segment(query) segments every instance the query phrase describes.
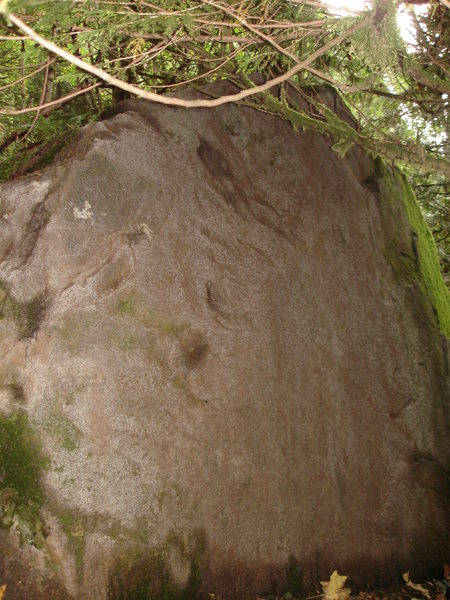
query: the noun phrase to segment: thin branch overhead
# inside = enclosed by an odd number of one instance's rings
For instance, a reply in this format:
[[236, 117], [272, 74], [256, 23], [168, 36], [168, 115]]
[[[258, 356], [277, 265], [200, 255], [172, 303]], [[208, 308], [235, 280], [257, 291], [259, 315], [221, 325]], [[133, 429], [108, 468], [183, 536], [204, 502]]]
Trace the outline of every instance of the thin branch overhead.
[[[127, 2], [122, 0], [96, 1], [75, 0], [59, 3], [43, 0], [25, 6], [21, 12], [7, 12], [8, 1], [0, 4], [5, 19], [0, 23], [5, 34], [0, 37], [0, 57], [3, 67], [0, 79], [0, 127], [5, 138], [19, 140], [23, 135], [14, 137], [14, 128], [23, 133], [23, 121], [29, 113], [35, 116], [24, 127], [36, 135], [45, 130], [41, 120], [75, 104], [83, 114], [73, 117], [75, 123], [87, 122], [110, 102], [133, 96], [164, 105], [190, 109], [214, 107], [229, 103], [245, 101], [328, 134], [343, 155], [355, 142], [370, 151], [396, 163], [413, 162], [416, 168], [448, 175], [450, 171], [445, 146], [422, 142], [427, 136], [417, 136], [415, 131], [448, 130], [445, 114], [448, 108], [448, 61], [444, 50], [448, 27], [448, 12], [442, 4], [434, 7], [424, 22], [416, 16], [416, 53], [408, 53], [396, 30], [394, 0], [381, 0], [376, 9], [340, 18], [325, 3], [314, 0], [243, 0], [229, 2], [222, 0], [162, 0]], [[358, 122], [358, 133], [354, 134], [337, 115], [315, 105], [314, 111], [293, 106], [283, 89], [289, 82], [310, 95], [312, 90], [327, 85], [344, 97]], [[196, 88], [216, 80], [229, 80], [237, 89], [214, 98], [205, 94], [187, 98], [169, 92], [187, 87]], [[280, 101], [268, 107], [268, 92]], [[49, 81], [42, 81], [42, 70]]]
[[[228, 103], [239, 101], [249, 96], [264, 92], [288, 80], [301, 71], [305, 69], [317, 59], [342, 42], [356, 32], [367, 27], [368, 21], [358, 22], [343, 33], [337, 36], [313, 52], [309, 57], [302, 61], [298, 61], [296, 65], [281, 75], [262, 84], [239, 92], [235, 94], [226, 95], [210, 100], [186, 100], [162, 95], [140, 88], [133, 84], [127, 83], [99, 68], [79, 58], [39, 35], [21, 19], [13, 14], [9, 14], [9, 18], [12, 24], [25, 33], [40, 46], [86, 72], [115, 87], [142, 98], [162, 104], [186, 108], [213, 107]], [[1, 110], [0, 114], [20, 114], [7, 111]], [[38, 110], [39, 106], [34, 109]]]

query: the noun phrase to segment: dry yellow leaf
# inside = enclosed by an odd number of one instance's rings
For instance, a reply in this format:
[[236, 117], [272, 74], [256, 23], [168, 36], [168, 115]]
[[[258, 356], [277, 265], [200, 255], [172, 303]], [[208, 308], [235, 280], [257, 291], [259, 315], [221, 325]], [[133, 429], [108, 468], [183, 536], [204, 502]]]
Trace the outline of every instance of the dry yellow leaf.
[[324, 592], [324, 596], [325, 600], [346, 600], [350, 598], [351, 590], [343, 587], [348, 576], [343, 576], [339, 575], [337, 571], [334, 571], [331, 576], [329, 582], [321, 582], [322, 587]]
[[0, 586], [0, 600], [2, 600], [4, 599], [7, 586], [5, 583], [4, 585]]
[[415, 584], [410, 581], [408, 583], [407, 581], [407, 586], [418, 592], [422, 593], [426, 598], [430, 598], [430, 596], [429, 591], [422, 586], [418, 584]]
[[425, 596], [425, 597], [430, 598], [430, 596], [429, 591], [422, 586], [418, 584], [414, 584], [410, 579], [410, 574], [408, 570], [407, 572], [403, 573], [402, 576], [404, 581], [406, 582], [407, 586], [411, 588], [417, 592], [419, 592]]

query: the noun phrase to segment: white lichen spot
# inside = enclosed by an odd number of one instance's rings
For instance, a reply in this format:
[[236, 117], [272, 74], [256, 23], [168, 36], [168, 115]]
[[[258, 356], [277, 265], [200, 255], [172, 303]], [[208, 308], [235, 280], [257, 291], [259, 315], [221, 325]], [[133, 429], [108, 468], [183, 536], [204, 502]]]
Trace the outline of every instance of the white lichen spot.
[[40, 179], [32, 181], [31, 186], [36, 189], [34, 190], [38, 193], [45, 195], [48, 191], [50, 187], [51, 180], [50, 178], [44, 179], [45, 178], [40, 178]]
[[75, 219], [79, 219], [84, 220], [93, 219], [94, 215], [91, 209], [93, 209], [88, 201], [85, 201], [82, 208], [80, 209], [76, 207], [73, 208], [73, 214]]

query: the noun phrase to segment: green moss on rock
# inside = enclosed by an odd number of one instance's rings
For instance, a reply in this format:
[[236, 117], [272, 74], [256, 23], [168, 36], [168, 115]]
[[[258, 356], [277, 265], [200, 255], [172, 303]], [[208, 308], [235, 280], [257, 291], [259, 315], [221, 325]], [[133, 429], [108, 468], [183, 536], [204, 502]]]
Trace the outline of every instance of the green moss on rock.
[[402, 283], [419, 285], [422, 294], [432, 307], [441, 332], [450, 338], [450, 293], [446, 286], [441, 273], [437, 249], [433, 238], [412, 190], [405, 177], [395, 170], [391, 173], [381, 160], [377, 160], [375, 165], [378, 192], [377, 196], [382, 205], [380, 209], [383, 227], [386, 237], [386, 243], [384, 254], [392, 269], [398, 281]]
[[0, 282], [0, 319], [9, 318], [16, 322], [20, 339], [26, 339], [32, 337], [39, 328], [45, 313], [46, 303], [44, 296], [38, 296], [27, 302], [20, 303], [15, 300], [9, 292], [7, 287], [4, 283]]
[[440, 271], [439, 259], [435, 241], [422, 213], [412, 190], [405, 178], [401, 181], [403, 188], [403, 200], [407, 215], [416, 236], [416, 247], [418, 255], [420, 268], [420, 273], [424, 288], [435, 310], [441, 331], [450, 338], [450, 293], [446, 286]]
[[43, 296], [39, 296], [28, 302], [20, 305], [19, 332], [20, 339], [26, 339], [31, 337], [38, 331], [44, 315], [46, 306], [45, 298]]
[[75, 559], [75, 564], [78, 576], [81, 576], [83, 572], [84, 555], [86, 543], [86, 529], [83, 517], [74, 513], [74, 512], [69, 509], [65, 509], [58, 513], [58, 516], [65, 533]]
[[118, 313], [122, 316], [135, 316], [136, 312], [135, 303], [134, 299], [130, 298], [125, 298], [121, 300], [120, 300], [117, 306]]
[[78, 448], [82, 437], [82, 433], [68, 417], [57, 413], [52, 413], [45, 422], [44, 426], [51, 434], [57, 438], [59, 443], [65, 450], [72, 451]]
[[[173, 532], [169, 533], [164, 544], [153, 548], [145, 548], [145, 543], [141, 548], [137, 548], [135, 543], [128, 551], [124, 550], [118, 558], [110, 577], [108, 596], [109, 600], [198, 600], [201, 596], [201, 574], [205, 559], [207, 542], [204, 530], [200, 528], [195, 528], [185, 537]], [[173, 575], [173, 557], [176, 557], [188, 566], [188, 577], [184, 584], [180, 584]]]
[[167, 318], [158, 312], [148, 307], [141, 301], [134, 297], [121, 298], [117, 305], [117, 311], [120, 316], [125, 317], [133, 317], [139, 321], [148, 329], [155, 329], [162, 335], [170, 337], [176, 337], [189, 328], [189, 324], [184, 322], [178, 322]]
[[8, 528], [14, 523], [22, 538], [33, 543], [34, 538], [42, 538], [42, 528], [39, 513], [43, 500], [40, 484], [40, 475], [46, 463], [40, 452], [39, 445], [33, 431], [30, 426], [25, 411], [9, 415], [0, 415], [0, 520], [2, 526]]
[[170, 573], [166, 553], [159, 550], [149, 550], [146, 554], [138, 555], [129, 554], [120, 557], [110, 577], [108, 596], [108, 600], [178, 600], [179, 595]]
[[6, 387], [10, 392], [12, 401], [17, 404], [22, 405], [26, 404], [26, 400], [25, 391], [23, 385], [18, 375], [15, 373], [11, 376], [6, 378], [5, 383], [0, 376], [0, 385]]
[[0, 282], [0, 320], [7, 318], [11, 318], [15, 320], [19, 317], [19, 308], [18, 304], [14, 302], [7, 290], [6, 285]]

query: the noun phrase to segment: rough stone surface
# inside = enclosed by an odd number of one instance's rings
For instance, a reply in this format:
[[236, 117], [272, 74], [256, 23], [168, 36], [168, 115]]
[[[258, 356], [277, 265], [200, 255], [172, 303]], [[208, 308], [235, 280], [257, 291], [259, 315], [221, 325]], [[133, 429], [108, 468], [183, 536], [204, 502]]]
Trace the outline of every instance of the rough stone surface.
[[42, 474], [44, 546], [19, 545], [16, 526], [0, 534], [0, 583], [8, 582], [8, 600], [26, 598], [113, 599], [179, 591], [180, 597], [248, 598], [264, 594], [306, 590], [337, 568], [362, 584], [388, 581], [410, 568], [416, 579], [439, 569], [448, 556], [449, 465], [446, 344], [419, 280], [399, 276], [398, 263], [418, 267], [412, 231], [402, 204], [403, 182], [393, 171], [381, 177], [374, 162], [355, 148], [344, 161], [330, 150], [331, 142], [314, 133], [296, 133], [281, 119], [236, 106], [190, 111], [136, 103], [124, 105], [123, 113], [83, 129], [80, 138], [53, 167], [1, 187], [0, 274], [4, 317], [0, 322], [0, 408], [3, 413], [25, 410], [50, 462]]

